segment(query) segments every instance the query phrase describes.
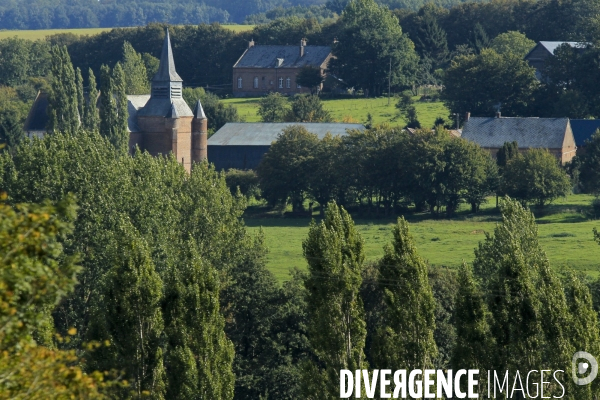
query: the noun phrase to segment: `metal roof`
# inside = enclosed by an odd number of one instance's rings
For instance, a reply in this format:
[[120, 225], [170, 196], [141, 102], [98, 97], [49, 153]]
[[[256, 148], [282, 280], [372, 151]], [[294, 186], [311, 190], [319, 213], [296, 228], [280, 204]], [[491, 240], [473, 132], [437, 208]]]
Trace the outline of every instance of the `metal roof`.
[[586, 140], [590, 139], [593, 134], [600, 128], [600, 119], [586, 120], [579, 120], [571, 119], [570, 122], [574, 138], [577, 146], [584, 146]]
[[270, 146], [279, 136], [285, 128], [296, 125], [302, 126], [310, 132], [316, 134], [321, 140], [328, 133], [334, 136], [342, 136], [347, 134], [347, 130], [351, 130], [355, 129], [362, 130], [366, 128], [361, 124], [337, 123], [227, 123], [212, 136], [208, 140], [208, 146]]
[[233, 67], [236, 68], [298, 68], [308, 66], [319, 67], [324, 63], [331, 53], [331, 47], [327, 46], [304, 46], [304, 55], [300, 58], [300, 45], [296, 46], [288, 45], [256, 45], [246, 50], [246, 51]]
[[471, 117], [464, 125], [462, 133], [462, 138], [476, 143], [482, 147], [491, 148], [498, 148], [502, 147], [504, 143], [509, 142], [516, 141], [520, 148], [546, 148], [550, 149], [562, 148], [566, 135], [572, 135], [568, 118], [493, 118]]

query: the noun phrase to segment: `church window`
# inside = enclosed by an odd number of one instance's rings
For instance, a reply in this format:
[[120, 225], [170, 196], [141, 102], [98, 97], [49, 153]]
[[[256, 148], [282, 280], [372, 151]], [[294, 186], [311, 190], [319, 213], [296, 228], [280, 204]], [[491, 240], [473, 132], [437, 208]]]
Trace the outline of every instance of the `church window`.
[[283, 88], [283, 78], [279, 78], [279, 88]]
[[255, 77], [254, 80], [254, 87], [255, 89], [259, 87], [259, 82], [258, 77]]
[[286, 80], [286, 88], [291, 88], [291, 79], [288, 77]]
[[242, 79], [240, 76], [237, 80], [238, 85], [237, 87], [241, 89], [242, 87]]

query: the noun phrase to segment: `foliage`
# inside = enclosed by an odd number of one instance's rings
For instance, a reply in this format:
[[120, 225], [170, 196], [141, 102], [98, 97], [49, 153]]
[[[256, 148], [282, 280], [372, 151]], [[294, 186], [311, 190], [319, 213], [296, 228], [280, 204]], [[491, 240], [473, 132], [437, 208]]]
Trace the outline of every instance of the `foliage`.
[[594, 194], [596, 196], [600, 196], [600, 131], [596, 131], [586, 143], [585, 148], [585, 153], [577, 157], [579, 162], [579, 180], [585, 192]]
[[92, 131], [98, 131], [100, 127], [100, 117], [97, 105], [98, 98], [99, 94], [96, 84], [96, 79], [94, 73], [90, 68], [89, 73], [89, 84], [88, 99], [85, 105], [85, 110], [83, 122], [83, 126], [85, 130]]
[[125, 72], [119, 62], [114, 68], [112, 78], [113, 82], [112, 86], [115, 91], [111, 94], [115, 97], [116, 105], [116, 118], [114, 121], [114, 125], [111, 126], [111, 135], [110, 140], [117, 149], [119, 151], [126, 153], [129, 151], [129, 138], [128, 119], [129, 115], [128, 110], [128, 103], [126, 90], [127, 84]]
[[78, 100], [74, 69], [66, 47], [53, 46], [52, 51], [51, 72], [53, 78], [51, 82], [51, 91], [49, 99], [49, 107], [47, 111], [49, 116], [49, 123], [48, 130], [51, 132], [64, 132], [74, 134], [79, 127], [80, 121], [78, 111]]
[[499, 168], [503, 169], [507, 164], [511, 160], [515, 158], [519, 155], [518, 147], [518, 143], [515, 141], [511, 142], [505, 142], [502, 147], [498, 151], [496, 157], [496, 162]]
[[[392, 15], [386, 7], [377, 5], [374, 0], [356, 0], [349, 2], [343, 13], [339, 23], [338, 36], [339, 41], [333, 46], [333, 52], [336, 57], [331, 63], [330, 68], [344, 78], [349, 85], [371, 91], [373, 95], [379, 94], [387, 87], [390, 61], [392, 66], [391, 77], [391, 84], [395, 87], [407, 86], [412, 83], [418, 60], [418, 57], [414, 50], [414, 45], [408, 37], [403, 33], [396, 17]], [[363, 28], [369, 26], [368, 31]]]
[[123, 44], [123, 51], [122, 66], [125, 78], [126, 94], [137, 95], [148, 94], [150, 91], [150, 87], [145, 63], [140, 54], [136, 52], [132, 45], [126, 41]]
[[50, 46], [46, 41], [30, 41], [14, 37], [0, 40], [0, 79], [0, 84], [8, 86], [17, 86], [26, 83], [28, 77], [44, 76], [49, 72], [51, 63]]
[[[315, 359], [305, 365], [303, 380], [303, 390], [311, 397], [323, 397], [326, 392], [330, 398], [338, 395], [339, 369], [359, 370], [367, 368], [363, 350], [365, 345], [366, 329], [363, 304], [359, 294], [362, 278], [364, 256], [363, 249], [364, 242], [357, 231], [349, 214], [342, 208], [332, 202], [328, 204], [324, 219], [318, 224], [312, 220], [307, 239], [303, 243], [303, 253], [309, 266], [309, 273], [305, 280], [308, 321], [308, 337]], [[313, 392], [318, 388], [322, 388], [323, 392]]]
[[410, 93], [408, 92], [403, 92], [400, 97], [399, 101], [397, 102], [396, 107], [399, 110], [400, 114], [407, 123], [406, 127], [411, 128], [421, 128], [414, 102]]
[[208, 120], [209, 137], [213, 134], [228, 122], [243, 122], [243, 118], [239, 116], [236, 108], [230, 105], [224, 104], [219, 98], [219, 97], [210, 92], [206, 92], [201, 88], [197, 88], [193, 89], [189, 88], [183, 88], [183, 97], [189, 107], [193, 110], [198, 100], [200, 100]]
[[263, 122], [283, 122], [289, 110], [287, 99], [280, 93], [276, 92], [272, 92], [259, 100], [259, 107], [257, 113]]
[[331, 117], [329, 112], [323, 109], [323, 105], [321, 99], [316, 95], [298, 95], [294, 96], [291, 107], [286, 116], [286, 120], [292, 122], [331, 122]]
[[226, 171], [225, 176], [226, 181], [232, 195], [236, 195], [238, 188], [241, 194], [247, 197], [260, 197], [260, 190], [258, 184], [258, 177], [256, 172], [252, 170], [246, 170], [230, 169]]
[[499, 104], [503, 113], [512, 116], [521, 116], [527, 114], [527, 108], [538, 85], [534, 73], [534, 69], [518, 56], [510, 54], [501, 55], [490, 49], [483, 49], [479, 55], [460, 56], [453, 59], [449, 68], [445, 71], [444, 80], [445, 89], [442, 93], [442, 97], [447, 107], [454, 113], [463, 114], [470, 111], [473, 115], [483, 115], [493, 116]]
[[113, 94], [114, 92], [114, 81], [109, 67], [103, 64], [100, 74], [100, 100], [99, 131], [101, 135], [109, 139], [112, 144], [115, 145], [117, 136], [115, 130], [117, 126], [117, 113], [116, 109], [117, 105]]
[[434, 339], [436, 305], [428, 279], [427, 266], [417, 253], [406, 221], [401, 217], [393, 230], [393, 247], [388, 245], [384, 249], [384, 257], [378, 262], [379, 276], [379, 286], [384, 292], [385, 309], [381, 318], [383, 322], [377, 330], [373, 352], [374, 364], [381, 368], [391, 365], [401, 365], [410, 370], [431, 368], [438, 351]]
[[25, 134], [23, 130], [18, 121], [16, 113], [12, 112], [4, 112], [2, 116], [0, 113], [0, 145], [5, 145], [7, 151], [14, 151], [19, 144], [24, 140]]
[[501, 192], [507, 195], [519, 200], [524, 203], [532, 202], [541, 207], [561, 196], [567, 195], [571, 190], [571, 185], [569, 177], [563, 169], [561, 169], [556, 158], [546, 150], [536, 149], [531, 149], [524, 154], [515, 157], [506, 164], [500, 186]]
[[312, 94], [318, 89], [323, 82], [324, 78], [321, 74], [320, 69], [310, 66], [305, 66], [301, 68], [296, 77], [296, 83], [302, 86], [310, 89]]
[[523, 58], [531, 51], [536, 44], [533, 40], [528, 39], [523, 33], [516, 31], [509, 31], [499, 35], [490, 41], [490, 48], [497, 52], [498, 54], [503, 55], [508, 54]]

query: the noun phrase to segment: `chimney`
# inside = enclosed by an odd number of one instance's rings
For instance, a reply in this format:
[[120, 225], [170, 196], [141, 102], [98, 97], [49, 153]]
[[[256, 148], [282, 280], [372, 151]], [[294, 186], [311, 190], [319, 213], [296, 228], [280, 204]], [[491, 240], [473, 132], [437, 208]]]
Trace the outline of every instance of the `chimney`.
[[249, 40], [248, 47], [248, 49], [252, 47], [254, 47], [255, 43], [253, 39], [252, 38], [250, 42]]
[[300, 43], [300, 54], [299, 52], [300, 58], [304, 56], [305, 53], [306, 41], [305, 39], [302, 39]]
[[465, 117], [465, 122], [468, 122], [470, 119], [470, 112], [466, 112]]
[[501, 118], [501, 112], [500, 111], [496, 112], [495, 118], [496, 117], [497, 118]]

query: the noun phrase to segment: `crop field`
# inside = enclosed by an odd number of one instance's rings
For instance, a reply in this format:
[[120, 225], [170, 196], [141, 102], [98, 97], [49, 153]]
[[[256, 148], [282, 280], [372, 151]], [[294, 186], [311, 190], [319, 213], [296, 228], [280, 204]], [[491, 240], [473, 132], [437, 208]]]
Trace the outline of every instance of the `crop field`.
[[[567, 198], [558, 200], [539, 213], [534, 210], [538, 223], [540, 244], [546, 252], [554, 268], [568, 267], [594, 277], [598, 275], [600, 263], [600, 246], [594, 241], [592, 230], [595, 226], [600, 229], [600, 221], [591, 216], [591, 195], [572, 195]], [[492, 234], [496, 223], [500, 220], [500, 214], [494, 210], [495, 201], [491, 198], [479, 214], [472, 214], [464, 207], [454, 219], [435, 219], [423, 214], [406, 216], [419, 253], [431, 265], [455, 268], [465, 261], [471, 263], [474, 257], [474, 250], [480, 241], [485, 240], [485, 233]], [[269, 252], [267, 259], [268, 267], [280, 281], [289, 280], [289, 270], [295, 267], [306, 270], [307, 266], [302, 254], [302, 241], [306, 238], [310, 221], [308, 218], [288, 218], [264, 217], [256, 218], [249, 215], [244, 219], [250, 232], [255, 233], [262, 229]], [[364, 241], [367, 261], [375, 261], [383, 255], [383, 247], [392, 240], [391, 230], [395, 222], [395, 218], [379, 219], [369, 219], [356, 217], [355, 222]]]
[[[61, 33], [72, 33], [76, 35], [95, 35], [103, 32], [112, 30], [114, 28], [88, 28], [84, 29], [58, 29], [36, 30], [0, 30], [0, 39], [3, 39], [16, 36], [23, 39], [34, 40], [42, 39], [48, 36]], [[236, 32], [240, 32], [252, 30], [255, 25], [221, 25], [226, 29]]]
[[[351, 122], [364, 123], [369, 113], [371, 114], [375, 123], [388, 123], [392, 125], [404, 125], [405, 123], [398, 115], [398, 111], [395, 107], [396, 100], [392, 98], [389, 107], [387, 98], [382, 97], [374, 98], [334, 99], [327, 99], [323, 100], [324, 108], [330, 112], [334, 120], [340, 122]], [[449, 112], [445, 107], [442, 102], [422, 102], [416, 101], [415, 106], [417, 110], [419, 120], [424, 127], [431, 127], [437, 117], [442, 117], [447, 119]], [[223, 100], [224, 103], [234, 105], [237, 109], [239, 114], [248, 122], [259, 122], [260, 118], [257, 114], [259, 98], [232, 98]]]

